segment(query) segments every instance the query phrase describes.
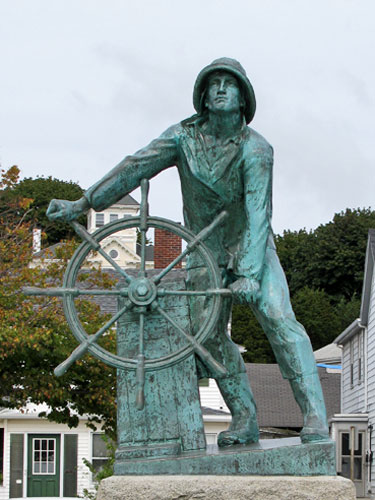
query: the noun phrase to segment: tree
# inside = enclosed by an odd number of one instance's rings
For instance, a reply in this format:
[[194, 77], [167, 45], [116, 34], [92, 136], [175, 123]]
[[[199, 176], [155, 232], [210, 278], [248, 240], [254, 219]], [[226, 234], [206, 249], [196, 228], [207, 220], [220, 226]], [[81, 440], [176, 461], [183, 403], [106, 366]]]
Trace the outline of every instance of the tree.
[[[45, 213], [52, 198], [72, 200], [78, 200], [83, 194], [83, 189], [77, 184], [71, 181], [67, 182], [50, 177], [47, 178], [39, 177], [35, 179], [31, 178], [25, 178], [22, 180], [5, 187], [1, 194], [0, 204], [3, 208], [16, 198], [26, 198], [31, 200], [27, 210], [25, 220], [37, 226], [43, 230], [46, 244], [51, 245], [64, 239], [68, 239], [75, 236], [73, 229], [67, 224], [60, 222], [50, 222]], [[78, 221], [85, 225], [85, 216], [82, 216]], [[17, 167], [11, 167], [15, 169], [19, 171]]]
[[349, 301], [354, 293], [359, 297], [362, 289], [364, 262], [368, 234], [368, 230], [375, 227], [375, 212], [369, 208], [357, 209], [348, 209], [334, 215], [333, 220], [327, 224], [321, 225], [313, 231], [307, 232], [303, 230], [293, 232], [285, 231], [282, 236], [275, 236], [279, 257], [287, 277], [292, 295], [297, 291], [305, 286], [326, 291], [330, 296], [336, 297], [338, 301], [342, 297]]
[[275, 358], [269, 342], [266, 336], [251, 310], [248, 306], [242, 305], [234, 305], [232, 313], [232, 340], [236, 343], [245, 347], [246, 351], [243, 356], [245, 362], [262, 363], [276, 363]]
[[306, 286], [295, 293], [292, 299], [292, 305], [298, 321], [303, 324], [310, 338], [314, 351], [332, 342], [341, 330], [341, 323], [337, 311], [328, 294], [322, 290], [314, 290]]
[[[77, 344], [67, 325], [63, 312], [60, 299], [53, 297], [27, 297], [21, 292], [24, 285], [44, 287], [53, 284], [57, 286], [61, 283], [63, 271], [76, 245], [75, 241], [67, 241], [59, 247], [56, 257], [52, 262], [45, 261], [43, 267], [30, 267], [32, 256], [31, 223], [25, 221], [32, 200], [15, 196], [0, 213], [0, 360], [0, 407], [19, 408], [28, 402], [39, 403], [46, 402], [50, 406], [49, 419], [72, 426], [79, 424], [77, 414], [89, 414], [91, 423], [102, 421], [105, 429], [113, 436], [115, 431], [115, 396], [116, 374], [114, 369], [87, 355], [73, 365], [66, 374], [59, 378], [54, 376], [53, 369], [69, 355]], [[95, 333], [108, 317], [102, 313], [97, 303], [87, 300], [77, 302], [81, 322], [88, 325], [88, 333]], [[86, 286], [106, 288], [112, 285], [112, 279], [98, 269], [82, 275]], [[18, 169], [12, 168], [6, 172], [2, 171], [0, 190], [13, 189], [18, 181]], [[115, 346], [115, 334], [110, 332], [101, 339], [101, 345], [109, 350], [113, 350]]]

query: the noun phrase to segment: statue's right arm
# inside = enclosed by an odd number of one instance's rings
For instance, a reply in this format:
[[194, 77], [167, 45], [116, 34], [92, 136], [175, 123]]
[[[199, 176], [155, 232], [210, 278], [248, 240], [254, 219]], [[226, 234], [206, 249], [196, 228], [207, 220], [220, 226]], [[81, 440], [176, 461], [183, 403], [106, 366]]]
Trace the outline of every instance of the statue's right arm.
[[52, 220], [59, 220], [70, 221], [75, 219], [90, 208], [100, 211], [112, 205], [121, 198], [132, 191], [139, 186], [142, 179], [145, 178], [150, 179], [162, 171], [176, 164], [177, 160], [177, 135], [176, 130], [178, 126], [173, 126], [144, 148], [138, 151], [133, 155], [125, 157], [122, 161], [100, 180], [88, 189], [82, 198], [74, 202], [63, 200], [52, 200], [47, 211], [47, 216]]

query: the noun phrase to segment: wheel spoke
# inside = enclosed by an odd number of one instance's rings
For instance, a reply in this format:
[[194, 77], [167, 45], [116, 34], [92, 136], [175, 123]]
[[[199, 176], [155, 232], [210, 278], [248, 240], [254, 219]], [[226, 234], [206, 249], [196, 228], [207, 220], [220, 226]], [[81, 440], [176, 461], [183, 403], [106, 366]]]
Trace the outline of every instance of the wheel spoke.
[[127, 295], [127, 290], [112, 290], [90, 289], [66, 288], [61, 287], [49, 288], [44, 289], [37, 287], [23, 287], [22, 290], [25, 295], [32, 296], [60, 296], [62, 297], [68, 295], [78, 296], [81, 295], [90, 295], [95, 296], [99, 295], [110, 296], [122, 296]]
[[197, 290], [172, 290], [158, 289], [158, 296], [162, 297], [167, 296], [216, 296], [214, 295], [228, 296], [228, 297], [232, 296], [232, 292], [228, 289], [219, 289]]
[[127, 282], [129, 283], [134, 279], [126, 273], [126, 271], [119, 266], [101, 247], [99, 243], [87, 232], [85, 228], [76, 221], [73, 221], [70, 223], [78, 235], [90, 245], [94, 251], [98, 252], [106, 260], [118, 271], [120, 275], [124, 277]]
[[196, 236], [192, 240], [187, 246], [185, 250], [178, 256], [164, 269], [156, 276], [152, 279], [157, 285], [167, 273], [180, 262], [183, 258], [194, 250], [196, 246], [209, 236], [209, 235], [217, 226], [223, 222], [223, 221], [228, 215], [227, 211], [222, 211], [218, 216], [210, 225], [205, 228]]
[[126, 312], [133, 308], [133, 304], [129, 302], [128, 304], [123, 307], [94, 334], [89, 336], [76, 348], [66, 360], [55, 368], [54, 372], [56, 376], [60, 376], [64, 374], [71, 365], [85, 354], [91, 345], [95, 342]]
[[136, 397], [136, 408], [141, 411], [144, 407], [144, 401], [145, 403], [144, 395], [145, 373], [145, 367], [144, 344], [144, 308], [141, 309], [139, 320], [139, 353], [137, 358], [136, 379], [137, 390]]
[[180, 333], [191, 343], [193, 347], [195, 352], [207, 365], [211, 370], [215, 376], [219, 377], [227, 375], [227, 370], [222, 364], [215, 360], [208, 350], [198, 343], [196, 339], [191, 335], [184, 331], [164, 309], [160, 307], [160, 305], [155, 302], [154, 305], [155, 310], [167, 320]]
[[141, 244], [141, 266], [139, 275], [142, 277], [146, 277], [146, 235], [148, 227], [147, 219], [149, 210], [148, 201], [149, 181], [146, 179], [142, 179], [141, 184], [141, 195], [140, 218]]

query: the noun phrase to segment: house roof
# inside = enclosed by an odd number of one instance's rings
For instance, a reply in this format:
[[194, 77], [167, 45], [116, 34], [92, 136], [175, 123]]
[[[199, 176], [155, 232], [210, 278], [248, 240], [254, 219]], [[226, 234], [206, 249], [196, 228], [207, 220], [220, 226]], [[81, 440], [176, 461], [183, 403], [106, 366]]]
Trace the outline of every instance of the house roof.
[[355, 334], [368, 325], [368, 320], [370, 303], [371, 293], [371, 287], [373, 278], [375, 254], [375, 229], [370, 229], [368, 233], [367, 247], [366, 251], [365, 262], [364, 276], [361, 300], [360, 317], [352, 322], [334, 341], [335, 344], [340, 345], [344, 344], [350, 340]]
[[[147, 245], [145, 248], [145, 257], [146, 261], [153, 262], [154, 260], [154, 245]], [[141, 246], [138, 242], [136, 245], [136, 252], [139, 257], [141, 254]]]
[[[282, 377], [281, 373], [277, 364], [262, 364], [246, 363], [246, 369], [257, 406], [258, 416], [258, 422], [260, 427], [272, 427], [299, 428], [303, 426], [303, 418], [300, 410], [295, 400], [288, 381]], [[322, 386], [327, 409], [327, 417], [329, 418], [334, 414], [340, 412], [340, 373], [327, 373], [324, 368], [318, 368], [318, 371]]]
[[370, 229], [368, 233], [367, 250], [366, 248], [365, 267], [364, 278], [362, 294], [361, 303], [360, 320], [362, 325], [367, 326], [368, 320], [369, 308], [370, 302], [371, 286], [373, 275], [374, 268], [375, 248], [375, 229]]
[[341, 359], [342, 351], [335, 343], [331, 343], [315, 351], [314, 350], [314, 355], [316, 362], [322, 363], [326, 363], [341, 364]]
[[116, 205], [134, 205], [138, 206], [140, 205], [130, 194], [126, 195], [115, 203], [113, 204]]
[[64, 244], [63, 242], [59, 242], [54, 244], [39, 251], [33, 254], [33, 258], [41, 258], [45, 257], [52, 258], [52, 259], [56, 257], [56, 252], [58, 248], [63, 246]]

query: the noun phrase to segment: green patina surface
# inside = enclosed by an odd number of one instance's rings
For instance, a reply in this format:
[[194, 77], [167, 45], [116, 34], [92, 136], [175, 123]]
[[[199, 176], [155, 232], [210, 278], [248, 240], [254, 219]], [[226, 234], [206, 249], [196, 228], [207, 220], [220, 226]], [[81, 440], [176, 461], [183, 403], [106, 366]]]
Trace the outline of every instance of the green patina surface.
[[[275, 249], [271, 224], [273, 150], [266, 140], [248, 125], [255, 114], [255, 99], [253, 89], [242, 66], [234, 59], [220, 58], [199, 72], [194, 88], [193, 101], [197, 114], [173, 126], [143, 149], [126, 158], [87, 191], [82, 199], [75, 202], [53, 199], [47, 212], [51, 219], [70, 221], [84, 241], [69, 265], [63, 287], [42, 293], [63, 296], [67, 318], [74, 334], [81, 344], [55, 372], [58, 376], [87, 351], [118, 368], [118, 413], [119, 443], [116, 474], [134, 473], [307, 474], [334, 474], [333, 444], [329, 441], [324, 401], [310, 341], [302, 325], [297, 322], [290, 301], [287, 283]], [[301, 445], [268, 448], [258, 447], [259, 432], [256, 417], [256, 406], [239, 351], [226, 332], [233, 300], [248, 305], [254, 312], [270, 342], [284, 378], [288, 379], [304, 417]], [[119, 305], [118, 313], [96, 334], [88, 336], [79, 322], [74, 306], [74, 297], [81, 293], [76, 284], [78, 269], [89, 252], [93, 249], [101, 254], [116, 270], [124, 283], [115, 290], [98, 292], [117, 296]], [[202, 377], [214, 378], [232, 415], [231, 427], [218, 436], [219, 453], [205, 453], [203, 428], [196, 381]], [[173, 165], [178, 168], [182, 191], [185, 228], [166, 220], [148, 217], [148, 180]], [[172, 264], [151, 278], [145, 267], [146, 233], [149, 227], [161, 227], [180, 235], [188, 243], [186, 249]], [[140, 216], [109, 224], [91, 236], [74, 220], [91, 207], [98, 211], [110, 206], [140, 185], [142, 196]], [[139, 227], [141, 234], [141, 267], [136, 277], [129, 275], [99, 246], [102, 238], [129, 227]], [[100, 348], [96, 341], [118, 320], [118, 354], [109, 353]], [[186, 280], [179, 289], [162, 283], [174, 265], [186, 257]], [[29, 293], [41, 293], [33, 288]], [[245, 448], [253, 442], [255, 448]]]
[[179, 457], [170, 458], [166, 457], [158, 460], [139, 460], [135, 461], [123, 460], [118, 460], [115, 466], [115, 475], [138, 475], [147, 474], [152, 475], [165, 474], [176, 475], [180, 474], [217, 475], [290, 475], [295, 476], [336, 475], [335, 464], [335, 443], [327, 441], [318, 443], [301, 444], [299, 438], [287, 438], [275, 440], [262, 440], [258, 443], [251, 445], [243, 446], [239, 445], [220, 450], [216, 445], [209, 445], [206, 451], [185, 453]]

